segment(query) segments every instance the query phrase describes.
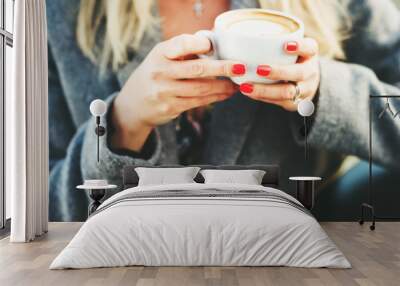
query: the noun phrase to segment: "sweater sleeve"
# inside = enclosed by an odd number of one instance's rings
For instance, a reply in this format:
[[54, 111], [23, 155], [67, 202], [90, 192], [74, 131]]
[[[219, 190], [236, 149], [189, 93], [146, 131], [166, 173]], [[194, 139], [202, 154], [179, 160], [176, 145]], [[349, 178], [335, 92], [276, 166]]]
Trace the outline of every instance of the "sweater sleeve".
[[[350, 39], [346, 41], [345, 46], [348, 63], [327, 59], [320, 59], [321, 78], [316, 111], [312, 119], [312, 127], [309, 134], [309, 140], [311, 145], [344, 154], [356, 155], [362, 158], [367, 158], [369, 147], [369, 95], [400, 95], [398, 84], [400, 80], [400, 14], [398, 8], [389, 0], [376, 1], [372, 0], [359, 1], [353, 0], [343, 1], [353, 21], [353, 29]], [[400, 168], [398, 162], [400, 154], [397, 149], [400, 143], [400, 118], [394, 118], [388, 113], [378, 120], [378, 115], [384, 108], [387, 101], [383, 97], [371, 100], [371, 112], [373, 120], [372, 128], [373, 158], [378, 164]], [[400, 99], [389, 101], [395, 113], [400, 110]], [[301, 138], [298, 131], [297, 138]]]
[[[321, 79], [318, 104], [312, 129], [309, 135], [310, 144], [318, 147], [345, 154], [352, 154], [367, 159], [369, 147], [369, 95], [400, 94], [400, 90], [394, 86], [380, 81], [371, 69], [357, 64], [347, 64], [335, 61], [322, 59], [321, 64]], [[386, 99], [376, 98], [371, 103], [371, 110], [373, 118], [372, 130], [374, 147], [373, 152], [374, 159], [378, 163], [398, 168], [399, 153], [398, 148], [400, 141], [400, 118], [393, 118], [388, 112], [379, 121], [377, 116], [385, 107]], [[400, 99], [390, 103], [396, 113], [400, 108]]]
[[100, 142], [99, 146], [100, 150], [100, 163], [97, 162], [97, 137], [95, 133], [95, 118], [91, 118], [87, 123], [87, 127], [84, 132], [83, 137], [81, 156], [80, 163], [83, 179], [96, 179], [107, 178], [108, 181], [113, 184], [122, 185], [122, 168], [127, 165], [153, 165], [159, 162], [161, 150], [161, 143], [159, 134], [157, 128], [152, 132], [147, 140], [143, 149], [144, 151], [140, 153], [112, 149], [109, 138], [112, 132], [112, 127], [109, 120], [113, 101], [118, 93], [116, 93], [107, 98], [108, 108], [107, 112], [101, 122], [101, 125], [106, 128], [106, 134], [100, 138]]
[[95, 121], [93, 117], [78, 128], [74, 125], [71, 114], [65, 99], [65, 95], [59, 79], [56, 65], [49, 54], [49, 140], [50, 162], [50, 173], [49, 184], [50, 188], [49, 209], [49, 217], [51, 221], [82, 221], [86, 219], [89, 200], [87, 193], [81, 190], [77, 190], [76, 186], [81, 184], [86, 179], [107, 179], [111, 184], [122, 185], [122, 168], [126, 165], [149, 165], [156, 164], [160, 157], [161, 143], [158, 135], [158, 131], [154, 131], [150, 136], [146, 146], [147, 154], [139, 154], [119, 152], [112, 150], [107, 142], [107, 137], [110, 132], [107, 120], [105, 120], [110, 112], [113, 100], [118, 93], [112, 94], [106, 99], [109, 107], [106, 115], [102, 120], [102, 125], [107, 128], [106, 135], [100, 138], [100, 163], [97, 163], [96, 149], [97, 145], [95, 130]]

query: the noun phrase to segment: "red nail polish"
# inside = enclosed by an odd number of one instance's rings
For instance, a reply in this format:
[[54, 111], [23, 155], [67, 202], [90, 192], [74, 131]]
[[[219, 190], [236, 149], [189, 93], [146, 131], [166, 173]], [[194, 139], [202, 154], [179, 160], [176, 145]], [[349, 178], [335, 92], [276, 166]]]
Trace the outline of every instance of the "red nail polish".
[[257, 68], [257, 74], [261, 76], [267, 76], [269, 75], [271, 71], [271, 67], [267, 65], [259, 65]]
[[236, 75], [241, 75], [245, 74], [246, 70], [246, 68], [244, 64], [234, 64], [232, 67], [232, 73]]
[[286, 45], [286, 50], [290, 52], [293, 52], [297, 51], [298, 47], [298, 43], [293, 41], [291, 42], [287, 42]]
[[243, 93], [252, 93], [253, 91], [253, 84], [249, 83], [244, 83], [240, 85], [240, 91]]

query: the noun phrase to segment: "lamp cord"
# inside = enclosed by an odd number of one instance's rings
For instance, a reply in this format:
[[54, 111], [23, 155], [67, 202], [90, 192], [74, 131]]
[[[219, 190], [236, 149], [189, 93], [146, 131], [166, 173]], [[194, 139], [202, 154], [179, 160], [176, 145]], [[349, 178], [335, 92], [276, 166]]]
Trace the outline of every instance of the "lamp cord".
[[305, 136], [305, 161], [307, 161], [308, 157], [308, 143], [307, 136], [308, 138], [307, 122], [307, 118], [306, 116], [302, 117], [304, 118]]
[[96, 116], [96, 122], [97, 126], [96, 130], [97, 140], [97, 161], [99, 164], [99, 145], [100, 129], [100, 116]]
[[100, 138], [99, 133], [99, 123], [97, 126], [98, 133], [97, 131], [97, 161], [99, 164], [99, 136]]

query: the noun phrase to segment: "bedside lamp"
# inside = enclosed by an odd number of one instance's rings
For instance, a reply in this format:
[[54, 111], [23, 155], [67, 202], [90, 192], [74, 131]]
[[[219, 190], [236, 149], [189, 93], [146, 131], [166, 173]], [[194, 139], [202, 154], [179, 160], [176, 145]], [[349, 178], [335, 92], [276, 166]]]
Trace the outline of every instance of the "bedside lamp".
[[[288, 179], [297, 183], [296, 191], [295, 196], [308, 210], [312, 210], [314, 206], [316, 198], [316, 189], [315, 187], [317, 182], [323, 179], [319, 177], [307, 176], [297, 176], [295, 177], [291, 177]], [[304, 117], [305, 137], [305, 162], [307, 162], [308, 156], [307, 132], [307, 117], [311, 116], [314, 112], [315, 108], [313, 102], [307, 98], [302, 100], [298, 101], [297, 110], [300, 115]]]
[[[88, 216], [94, 213], [101, 204], [107, 190], [117, 188], [117, 186], [108, 183], [108, 180], [102, 179], [85, 179], [83, 185], [76, 186], [76, 188], [81, 190], [85, 190], [89, 192], [89, 197], [91, 198], [91, 202], [88, 207]], [[96, 124], [95, 133], [97, 136], [97, 162], [99, 162], [99, 137], [105, 135], [106, 131], [105, 127], [100, 125], [101, 121], [101, 117], [106, 113], [107, 109], [107, 105], [104, 101], [99, 99], [96, 99], [91, 102], [90, 107], [90, 111], [92, 115], [96, 118]]]
[[314, 112], [315, 108], [313, 103], [311, 100], [307, 99], [303, 99], [298, 103], [297, 108], [298, 113], [304, 118], [305, 136], [305, 160], [307, 160], [308, 156], [308, 145], [307, 138], [308, 134], [307, 129], [307, 117], [311, 116]]
[[[309, 210], [313, 210], [316, 198], [316, 183], [323, 179], [319, 177], [315, 177], [303, 176], [301, 177], [290, 177], [289, 180], [296, 182], [297, 187], [296, 190], [296, 198]], [[305, 134], [304, 151], [305, 160], [307, 163], [307, 153], [308, 149], [307, 138], [307, 118], [314, 114], [315, 107], [313, 102], [308, 99], [303, 99], [297, 102], [297, 111], [304, 119], [304, 130]]]
[[98, 99], [91, 101], [90, 107], [90, 111], [93, 116], [96, 117], [96, 127], [95, 132], [97, 136], [97, 162], [99, 162], [99, 137], [104, 135], [106, 131], [105, 127], [104, 127], [100, 125], [101, 121], [101, 115], [102, 117], [105, 113], [107, 109], [107, 104], [102, 100]]

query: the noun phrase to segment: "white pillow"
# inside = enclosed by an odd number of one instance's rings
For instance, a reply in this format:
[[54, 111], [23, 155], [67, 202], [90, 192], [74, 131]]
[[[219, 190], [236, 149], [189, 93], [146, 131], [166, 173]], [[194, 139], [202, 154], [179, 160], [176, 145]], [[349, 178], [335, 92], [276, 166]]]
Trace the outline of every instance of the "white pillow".
[[227, 183], [242, 184], [257, 185], [261, 185], [264, 176], [266, 172], [261, 170], [224, 170], [210, 169], [206, 169], [199, 172], [204, 177], [205, 183]]
[[138, 186], [153, 185], [176, 184], [195, 183], [194, 179], [201, 168], [197, 167], [187, 167], [165, 168], [154, 168], [138, 167], [134, 169], [137, 173], [139, 178]]

